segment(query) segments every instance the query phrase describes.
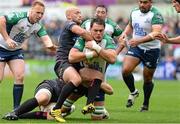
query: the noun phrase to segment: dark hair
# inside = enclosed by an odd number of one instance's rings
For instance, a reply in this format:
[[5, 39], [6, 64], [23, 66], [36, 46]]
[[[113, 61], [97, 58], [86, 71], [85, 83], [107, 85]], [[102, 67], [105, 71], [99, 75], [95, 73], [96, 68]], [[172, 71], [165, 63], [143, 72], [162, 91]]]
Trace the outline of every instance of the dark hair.
[[32, 7], [33, 7], [37, 5], [39, 5], [43, 7], [45, 7], [45, 5], [43, 1], [41, 0], [35, 0], [34, 2], [33, 0]]
[[180, 0], [176, 0], [179, 4], [180, 4]]
[[91, 21], [90, 25], [91, 29], [94, 23], [95, 23], [99, 25], [103, 25], [105, 28], [105, 21], [101, 19], [97, 18], [92, 18]]
[[97, 5], [96, 8], [97, 10], [98, 7], [105, 8], [107, 14], [108, 10], [107, 7], [104, 5]]

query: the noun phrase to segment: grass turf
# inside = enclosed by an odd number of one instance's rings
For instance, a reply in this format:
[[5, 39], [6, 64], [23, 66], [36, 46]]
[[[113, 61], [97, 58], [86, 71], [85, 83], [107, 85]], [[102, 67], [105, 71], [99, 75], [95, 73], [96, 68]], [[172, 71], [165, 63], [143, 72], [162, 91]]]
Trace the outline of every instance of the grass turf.
[[[125, 84], [122, 81], [110, 79], [107, 81], [113, 86], [114, 90], [114, 94], [111, 96], [106, 95], [106, 107], [110, 114], [110, 119], [101, 121], [94, 121], [90, 120], [90, 115], [85, 116], [80, 113], [81, 109], [85, 104], [85, 98], [82, 98], [75, 103], [76, 107], [76, 111], [70, 116], [66, 118], [67, 123], [180, 123], [180, 81], [164, 81], [154, 80], [155, 87], [151, 97], [150, 104], [150, 111], [146, 112], [139, 112], [141, 106], [143, 101], [143, 97], [142, 82], [137, 82], [136, 87], [140, 91], [140, 95], [137, 99], [133, 107], [127, 109], [125, 106], [129, 92]], [[27, 120], [9, 121], [3, 120], [1, 119], [5, 113], [12, 111], [12, 92], [13, 82], [12, 78], [5, 78], [2, 83], [0, 87], [0, 123], [52, 123], [56, 122], [52, 120], [51, 121], [43, 120], [33, 120], [25, 119]], [[51, 79], [52, 75], [34, 75], [32, 76], [27, 76], [25, 79], [25, 87], [22, 102], [29, 98], [33, 96], [36, 85], [44, 79]]]

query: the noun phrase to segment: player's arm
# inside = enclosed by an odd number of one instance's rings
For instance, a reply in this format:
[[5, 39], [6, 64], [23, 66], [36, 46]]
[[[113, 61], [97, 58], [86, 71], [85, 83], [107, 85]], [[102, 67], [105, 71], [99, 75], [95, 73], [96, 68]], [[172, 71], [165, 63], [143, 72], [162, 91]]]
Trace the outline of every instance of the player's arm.
[[126, 42], [127, 36], [131, 34], [133, 29], [132, 28], [130, 21], [121, 35], [118, 40], [118, 47], [116, 49], [116, 53], [119, 54], [123, 49], [126, 45]]
[[157, 36], [155, 38], [160, 40], [165, 43], [176, 44], [180, 44], [180, 36], [175, 37], [171, 38], [168, 38], [168, 36], [166, 34], [162, 33]]
[[115, 63], [117, 55], [115, 49], [105, 49], [100, 46], [95, 42], [97, 41], [89, 41], [91, 42], [86, 42], [86, 45], [85, 46], [90, 49], [95, 50], [98, 54], [98, 55], [109, 63], [111, 64]]
[[[94, 51], [93, 51], [86, 49], [86, 52], [84, 49], [85, 45], [85, 43], [84, 39], [80, 37], [79, 39], [78, 37], [78, 39], [73, 47], [73, 49], [72, 47], [69, 53], [68, 59], [70, 63], [74, 63], [83, 61], [89, 59], [93, 58], [94, 57], [98, 56], [96, 52]], [[84, 50], [84, 53], [83, 51]]]
[[167, 39], [167, 43], [176, 44], [180, 44], [180, 36], [173, 38], [169, 38]]
[[56, 51], [56, 47], [57, 48], [52, 42], [52, 41], [48, 35], [45, 35], [40, 37], [46, 48], [52, 51]]
[[6, 27], [6, 20], [4, 16], [1, 16], [0, 19], [0, 32], [3, 37], [5, 41], [9, 39], [10, 38], [7, 32]]
[[97, 56], [97, 53], [95, 51], [83, 52], [80, 51], [76, 48], [72, 48], [69, 53], [69, 55], [68, 59], [70, 63], [75, 63], [80, 62], [85, 60], [90, 59]]
[[116, 60], [117, 55], [115, 50], [113, 49], [101, 49], [100, 53], [99, 51], [99, 56], [101, 57], [108, 62], [108, 63], [113, 64], [117, 61]]
[[78, 25], [73, 25], [71, 29], [72, 32], [79, 35], [80, 36], [84, 39], [86, 40], [84, 41], [89, 41], [93, 40], [93, 38], [89, 32], [82, 28]]
[[152, 25], [152, 32], [151, 32], [147, 35], [139, 39], [138, 40], [139, 44], [152, 41], [153, 40], [154, 40], [157, 35], [161, 33], [162, 27], [162, 25], [160, 24], [155, 24], [157, 25]]
[[1, 16], [0, 19], [0, 32], [2, 36], [3, 37], [5, 42], [8, 44], [9, 48], [15, 48], [16, 46], [15, 40], [14, 42], [9, 36], [6, 29], [6, 18], [3, 16]]

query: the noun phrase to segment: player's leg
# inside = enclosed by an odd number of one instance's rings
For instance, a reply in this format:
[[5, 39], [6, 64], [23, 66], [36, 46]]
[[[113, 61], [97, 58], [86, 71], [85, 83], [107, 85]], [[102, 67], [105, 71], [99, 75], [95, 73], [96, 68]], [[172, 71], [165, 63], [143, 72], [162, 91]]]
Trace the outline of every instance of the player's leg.
[[23, 59], [12, 59], [14, 60], [10, 60], [8, 63], [9, 66], [11, 71], [12, 71], [13, 74], [15, 79], [13, 90], [13, 95], [14, 105], [14, 109], [16, 109], [20, 104], [23, 93], [24, 85], [23, 83], [24, 79], [25, 68], [25, 64]]
[[153, 89], [154, 85], [152, 81], [153, 76], [155, 69], [149, 69], [146, 67], [144, 67], [143, 75], [144, 77], [143, 92], [144, 90], [144, 99], [143, 104], [140, 111], [143, 112], [143, 111], [147, 111], [149, 107], [149, 100]]
[[[65, 121], [61, 115], [61, 108], [63, 104], [66, 99], [81, 82], [81, 78], [79, 74], [73, 66], [67, 62], [64, 62], [60, 63], [60, 67], [58, 64], [58, 62], [55, 67], [55, 71], [59, 78], [63, 79], [66, 83], [66, 85], [62, 88], [61, 93], [58, 98], [57, 103], [51, 112], [50, 112], [53, 117], [58, 121], [61, 122], [65, 122]], [[57, 65], [58, 67], [56, 67]]]
[[153, 90], [154, 85], [152, 81], [155, 70], [156, 69], [160, 54], [160, 49], [150, 49], [152, 50], [148, 50], [144, 53], [143, 60], [143, 64], [145, 65], [144, 68], [143, 72], [144, 82], [143, 88], [144, 94], [144, 101], [140, 111], [143, 112], [143, 111], [147, 111], [149, 108], [149, 102], [151, 94]]
[[[62, 109], [61, 107], [62, 116], [65, 117], [69, 115], [75, 111], [75, 105], [73, 105], [78, 99], [84, 95], [85, 94], [84, 93], [84, 92], [82, 92], [83, 90], [79, 89], [78, 91], [78, 89], [73, 92], [75, 93], [73, 93], [67, 98], [63, 104]], [[79, 93], [82, 93], [82, 94]]]
[[2, 82], [4, 75], [4, 71], [6, 64], [6, 62], [0, 61], [0, 84]]
[[[138, 92], [136, 88], [135, 90], [134, 78], [132, 73], [136, 66], [140, 63], [140, 59], [135, 56], [133, 56], [130, 54], [131, 52], [136, 53], [136, 48], [134, 51], [132, 48], [132, 51], [131, 49], [129, 53], [128, 51], [128, 55], [126, 55], [123, 62], [122, 73], [123, 79], [131, 93], [130, 94], [128, 98], [128, 100], [126, 106], [127, 107], [131, 107], [134, 103], [135, 98], [140, 94]], [[135, 55], [134, 53], [133, 55]]]
[[94, 99], [95, 101], [96, 96], [98, 93], [99, 92], [102, 81], [104, 78], [103, 79], [103, 74], [100, 72], [96, 70], [88, 68], [84, 68], [80, 70], [80, 74], [83, 81], [86, 82], [90, 83], [88, 87], [87, 100], [86, 105], [87, 106], [83, 107], [82, 112], [83, 114], [92, 113], [94, 110], [95, 112], [95, 109], [93, 105]]
[[109, 118], [109, 114], [104, 105], [105, 99], [105, 94], [112, 95], [113, 93], [113, 89], [111, 85], [105, 82], [102, 82], [101, 84], [101, 88], [97, 96], [96, 97], [94, 104], [95, 108], [95, 110], [91, 115], [91, 119], [96, 120], [108, 119]]
[[[31, 111], [37, 107], [42, 105], [44, 106], [48, 104], [50, 102], [52, 94], [51, 95], [52, 90], [48, 83], [43, 83], [37, 87], [35, 93], [35, 97], [31, 98], [27, 100], [12, 112], [9, 113], [4, 116], [3, 119], [10, 120], [17, 120], [19, 116], [26, 118], [27, 118], [27, 116], [30, 118], [35, 117], [33, 116], [37, 116], [38, 119], [41, 113], [35, 113], [30, 115], [33, 117], [31, 117], [27, 114], [24, 113], [26, 113], [30, 112]], [[24, 114], [25, 114], [26, 115], [22, 115]]]

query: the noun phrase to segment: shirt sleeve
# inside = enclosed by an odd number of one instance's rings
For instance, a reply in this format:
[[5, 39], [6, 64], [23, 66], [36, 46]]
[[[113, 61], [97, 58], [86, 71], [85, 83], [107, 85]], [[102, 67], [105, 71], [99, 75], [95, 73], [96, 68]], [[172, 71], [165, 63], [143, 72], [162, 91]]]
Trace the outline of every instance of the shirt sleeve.
[[39, 31], [37, 33], [38, 36], [41, 37], [47, 35], [47, 32], [44, 26], [41, 25], [41, 27]]
[[155, 13], [154, 14], [154, 15], [152, 19], [152, 24], [163, 24], [164, 22], [164, 20], [161, 14], [162, 13], [157, 12]]
[[20, 13], [16, 12], [13, 12], [7, 15], [4, 15], [5, 19], [6, 17], [6, 21], [9, 25], [10, 24], [14, 25], [18, 23], [19, 20], [26, 17], [27, 15], [27, 13], [25, 12], [18, 12]]
[[85, 40], [82, 39], [82, 37], [79, 37], [73, 47], [74, 48], [78, 49], [79, 51], [83, 52], [83, 50], [85, 46]]

